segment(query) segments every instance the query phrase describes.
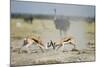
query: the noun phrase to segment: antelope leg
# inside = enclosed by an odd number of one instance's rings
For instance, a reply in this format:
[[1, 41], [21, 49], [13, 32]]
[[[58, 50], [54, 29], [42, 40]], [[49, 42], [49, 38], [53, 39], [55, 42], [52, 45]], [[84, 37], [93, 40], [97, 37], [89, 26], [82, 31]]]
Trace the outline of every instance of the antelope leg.
[[42, 52], [44, 52], [43, 47], [40, 45], [38, 45]]
[[76, 45], [74, 43], [70, 42], [70, 44], [74, 46], [74, 50], [76, 47]]
[[26, 47], [24, 48], [28, 48], [30, 45], [31, 44], [26, 44], [28, 45], [22, 46], [20, 47], [18, 52], [20, 55], [22, 48]]
[[60, 44], [56, 50], [60, 50], [58, 49], [62, 47], [62, 45], [61, 45]]

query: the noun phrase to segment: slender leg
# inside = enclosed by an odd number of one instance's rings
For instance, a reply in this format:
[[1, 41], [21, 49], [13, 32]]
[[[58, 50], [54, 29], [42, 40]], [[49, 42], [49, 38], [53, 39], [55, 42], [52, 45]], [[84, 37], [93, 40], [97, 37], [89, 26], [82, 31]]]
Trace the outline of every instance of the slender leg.
[[43, 47], [40, 45], [38, 45], [42, 52], [44, 52]]
[[32, 44], [26, 44], [28, 45], [24, 46], [26, 48], [27, 48]]
[[74, 46], [74, 50], [76, 48], [75, 44], [71, 42], [69, 43]]
[[30, 50], [26, 48], [30, 48], [28, 47], [32, 44], [26, 44], [26, 45], [21, 48], [25, 48], [25, 49], [29, 54], [30, 52]]
[[39, 47], [44, 54], [44, 49], [43, 51], [42, 47], [39, 46]]
[[54, 44], [51, 40], [51, 44], [54, 50], [55, 50], [55, 42]]
[[57, 49], [57, 50], [63, 46], [61, 45], [59, 45]]
[[52, 45], [54, 50], [56, 49], [55, 41]]
[[18, 53], [21, 53], [21, 49], [27, 45], [27, 41], [26, 38], [23, 42], [23, 44], [19, 49]]
[[18, 53], [21, 53], [21, 50], [23, 47], [28, 48], [29, 46], [29, 44], [28, 44], [21, 46], [19, 49]]

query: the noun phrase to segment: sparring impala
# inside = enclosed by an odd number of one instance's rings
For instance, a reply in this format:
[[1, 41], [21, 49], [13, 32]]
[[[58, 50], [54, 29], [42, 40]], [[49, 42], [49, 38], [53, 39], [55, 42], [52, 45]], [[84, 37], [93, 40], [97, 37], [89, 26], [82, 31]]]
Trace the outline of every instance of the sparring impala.
[[66, 45], [72, 45], [75, 50], [76, 46], [76, 42], [74, 37], [70, 35], [68, 35], [54, 42], [51, 40], [50, 41], [47, 46], [48, 48], [52, 46], [54, 50], [57, 46], [58, 46], [57, 50], [63, 46]]
[[24, 46], [27, 48], [32, 45], [36, 45], [40, 48], [43, 53], [45, 51], [43, 50], [45, 46], [44, 45], [42, 39], [41, 40], [40, 36], [28, 36], [25, 38], [24, 39], [23, 47]]

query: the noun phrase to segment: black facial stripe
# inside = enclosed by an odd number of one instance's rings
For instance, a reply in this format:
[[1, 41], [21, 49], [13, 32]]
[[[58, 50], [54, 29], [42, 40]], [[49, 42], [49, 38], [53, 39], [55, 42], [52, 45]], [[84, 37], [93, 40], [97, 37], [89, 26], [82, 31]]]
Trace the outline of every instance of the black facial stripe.
[[66, 42], [70, 40], [72, 39], [70, 38], [66, 40], [63, 41]]
[[39, 41], [33, 38], [31, 39], [33, 40], [37, 43], [39, 43]]

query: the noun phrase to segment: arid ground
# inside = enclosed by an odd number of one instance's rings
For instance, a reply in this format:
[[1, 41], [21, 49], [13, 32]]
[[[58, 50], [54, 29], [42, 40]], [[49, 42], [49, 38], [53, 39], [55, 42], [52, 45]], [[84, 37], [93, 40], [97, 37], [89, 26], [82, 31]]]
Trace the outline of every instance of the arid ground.
[[[54, 21], [52, 20], [36, 20], [32, 21], [33, 23], [31, 24], [27, 23], [20, 19], [16, 20], [17, 19], [11, 19], [11, 47], [10, 45], [11, 51], [11, 65], [31, 65], [44, 64], [48, 64], [63, 63], [76, 62], [74, 63], [78, 62], [95, 61], [95, 30], [95, 26], [94, 22], [88, 23], [86, 21], [85, 26], [85, 28], [83, 28], [87, 31], [85, 31], [86, 41], [87, 48], [83, 49], [72, 49], [72, 46], [71, 48], [70, 46], [71, 49], [68, 49], [68, 46], [64, 46], [64, 50], [63, 47], [59, 50], [54, 50], [51, 48], [47, 49], [43, 49], [45, 50], [43, 54], [43, 52], [41, 52], [40, 48], [37, 48], [39, 47], [33, 45], [28, 48], [27, 49], [23, 47], [21, 50], [20, 54], [19, 51], [22, 46], [24, 37], [28, 34], [31, 33], [40, 34], [43, 29], [49, 30], [49, 32], [54, 32], [54, 33], [57, 32], [58, 34], [57, 30], [55, 31], [54, 26], [52, 22]], [[43, 22], [44, 23], [44, 27], [42, 24], [38, 23], [39, 22]], [[51, 22], [48, 26], [46, 22]], [[18, 23], [19, 22], [23, 22], [20, 24], [16, 24], [16, 22]], [[34, 25], [34, 22], [37, 22], [37, 23], [38, 24]], [[41, 26], [38, 26], [36, 25], [40, 25]], [[82, 44], [77, 44], [80, 45]], [[29, 52], [26, 51], [28, 50]], [[46, 35], [48, 35], [47, 33]], [[45, 45], [47, 45], [46, 43]]]

